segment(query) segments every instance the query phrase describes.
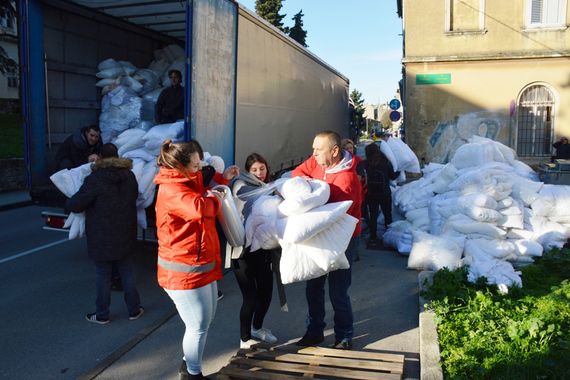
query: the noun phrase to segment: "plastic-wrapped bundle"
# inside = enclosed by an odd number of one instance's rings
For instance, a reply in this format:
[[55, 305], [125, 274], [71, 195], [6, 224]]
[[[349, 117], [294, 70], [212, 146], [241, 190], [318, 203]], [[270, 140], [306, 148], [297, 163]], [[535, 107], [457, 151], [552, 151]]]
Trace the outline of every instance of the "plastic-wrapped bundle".
[[182, 139], [184, 131], [184, 122], [179, 121], [174, 123], [157, 125], [153, 127], [145, 134], [143, 138], [145, 141], [145, 148], [152, 154], [158, 155], [160, 148], [162, 144], [165, 140], [170, 139], [174, 141], [174, 142], [179, 141]]
[[127, 75], [130, 76], [134, 74], [137, 70], [137, 67], [132, 64], [131, 62], [127, 61], [119, 61], [119, 63], [122, 67]]
[[398, 170], [402, 171], [406, 171], [412, 173], [421, 173], [420, 165], [417, 157], [414, 152], [410, 149], [408, 145], [404, 143], [401, 139], [392, 137], [388, 139], [387, 143], [393, 153], [395, 157], [398, 162]]
[[451, 270], [453, 270], [461, 266], [461, 256], [463, 251], [464, 237], [436, 236], [420, 231], [413, 231], [413, 243], [408, 262], [408, 268], [421, 270], [422, 269], [437, 271], [446, 267]]
[[102, 79], [115, 79], [126, 74], [126, 73], [121, 65], [117, 67], [113, 67], [100, 71], [96, 73], [96, 77]]
[[223, 198], [221, 204], [221, 211], [217, 217], [228, 243], [233, 247], [242, 247], [245, 243], [245, 232], [240, 213], [238, 212], [230, 189], [224, 185], [217, 185], [212, 189], [220, 191], [223, 195]]
[[117, 67], [121, 67], [121, 64], [112, 58], [108, 58], [100, 62], [97, 67], [99, 71], [102, 71], [108, 69]]
[[142, 95], [146, 94], [154, 90], [159, 86], [158, 81], [158, 76], [153, 70], [147, 69], [140, 69], [134, 74], [133, 78], [140, 82], [142, 86], [140, 93]]

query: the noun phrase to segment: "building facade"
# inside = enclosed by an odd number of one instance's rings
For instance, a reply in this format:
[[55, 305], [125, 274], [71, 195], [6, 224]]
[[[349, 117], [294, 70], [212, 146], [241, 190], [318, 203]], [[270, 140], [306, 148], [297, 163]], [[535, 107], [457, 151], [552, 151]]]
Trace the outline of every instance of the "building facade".
[[16, 17], [12, 15], [6, 14], [0, 18], [0, 48], [4, 50], [0, 52], [3, 60], [8, 59], [14, 61], [16, 65], [12, 67], [7, 67], [4, 73], [0, 72], [0, 99], [19, 99], [19, 80], [17, 62], [18, 64], [18, 46]]
[[404, 43], [403, 63], [404, 67], [403, 101], [404, 105], [406, 140], [419, 157], [429, 162], [447, 162], [457, 148], [473, 135], [484, 136], [501, 142], [515, 149], [520, 159], [530, 163], [544, 161], [553, 154], [552, 144], [562, 136], [570, 136], [570, 31], [568, 27], [570, 12], [567, 0], [519, 0], [501, 1], [479, 0], [398, 0], [398, 12], [403, 21]]

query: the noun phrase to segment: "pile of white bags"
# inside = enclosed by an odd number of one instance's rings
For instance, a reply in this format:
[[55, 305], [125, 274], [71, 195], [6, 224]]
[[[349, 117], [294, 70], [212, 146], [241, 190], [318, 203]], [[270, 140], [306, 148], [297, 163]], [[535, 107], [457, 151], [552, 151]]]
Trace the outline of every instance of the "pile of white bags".
[[170, 86], [170, 80], [167, 72], [172, 69], [178, 69], [184, 77], [184, 50], [177, 45], [170, 45], [154, 52], [155, 58], [147, 68], [138, 68], [128, 61], [117, 61], [112, 58], [106, 59], [98, 64], [98, 71], [96, 75], [100, 79], [95, 85], [102, 88], [102, 110], [99, 120], [103, 142], [112, 142], [119, 134], [127, 129], [136, 127], [147, 130], [154, 125], [154, 111], [157, 99], [164, 87]]
[[[408, 264], [409, 268], [437, 270], [446, 267], [453, 269], [460, 265], [469, 265], [469, 279], [473, 281], [484, 275], [489, 281], [505, 288], [513, 285], [522, 286], [520, 275], [513, 266], [531, 263], [534, 257], [541, 256], [544, 250], [562, 246], [570, 236], [570, 186], [544, 185], [531, 168], [516, 159], [515, 152], [501, 143], [474, 135], [465, 145], [459, 147], [448, 165], [430, 164], [423, 169], [423, 178], [397, 188], [393, 195], [393, 203], [398, 212], [405, 216], [405, 221], [392, 222], [384, 238], [384, 244], [395, 248], [402, 253], [410, 253]], [[409, 244], [409, 235], [413, 235], [413, 244]], [[464, 244], [458, 243], [463, 238]]]
[[346, 213], [353, 201], [327, 203], [330, 193], [329, 185], [323, 181], [295, 177], [284, 180], [279, 180], [275, 186], [280, 195], [263, 195], [255, 201], [245, 226], [246, 246], [250, 246], [250, 251], [254, 252], [260, 249], [272, 249], [281, 246], [282, 254], [280, 265], [281, 277], [284, 284], [312, 279], [338, 269], [349, 269], [349, 264], [345, 254], [358, 220]]

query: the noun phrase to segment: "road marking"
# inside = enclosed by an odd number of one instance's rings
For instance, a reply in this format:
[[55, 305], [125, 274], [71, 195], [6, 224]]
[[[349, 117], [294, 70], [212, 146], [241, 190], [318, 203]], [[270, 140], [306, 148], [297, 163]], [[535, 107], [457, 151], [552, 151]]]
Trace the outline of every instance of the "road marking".
[[66, 238], [61, 240], [44, 245], [24, 252], [5, 258], [0, 260], [0, 264], [28, 255], [53, 246], [69, 241], [70, 240]]

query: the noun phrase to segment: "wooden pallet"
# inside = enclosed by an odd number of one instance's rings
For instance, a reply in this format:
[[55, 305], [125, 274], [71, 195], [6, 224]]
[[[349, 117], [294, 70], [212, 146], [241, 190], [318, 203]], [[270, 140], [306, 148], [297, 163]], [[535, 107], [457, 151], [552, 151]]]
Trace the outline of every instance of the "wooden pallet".
[[378, 353], [366, 351], [352, 351], [315, 347], [296, 347], [288, 346], [274, 347], [257, 345], [255, 349], [241, 350], [232, 358], [227, 366], [223, 367], [217, 375], [216, 380], [245, 379], [299, 380], [299, 378], [332, 379], [360, 379], [364, 380], [379, 379], [401, 379], [403, 371], [404, 355]]

